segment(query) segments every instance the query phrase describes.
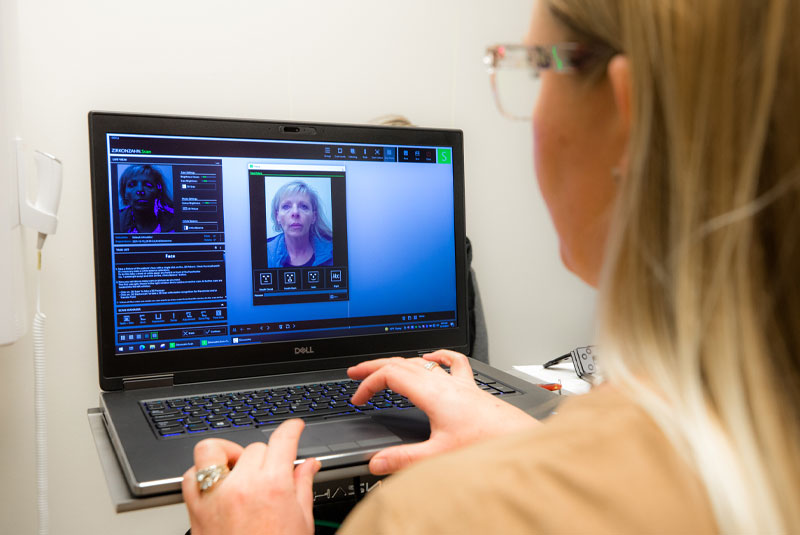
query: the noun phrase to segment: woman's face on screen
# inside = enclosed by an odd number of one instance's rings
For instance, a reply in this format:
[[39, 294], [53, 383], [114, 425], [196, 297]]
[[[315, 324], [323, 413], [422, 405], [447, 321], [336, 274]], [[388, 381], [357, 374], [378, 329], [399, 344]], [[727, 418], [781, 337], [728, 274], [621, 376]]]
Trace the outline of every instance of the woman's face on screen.
[[158, 187], [153, 181], [142, 175], [138, 175], [128, 180], [125, 186], [125, 199], [128, 205], [138, 208], [151, 207], [158, 193]]
[[276, 218], [283, 231], [286, 236], [295, 238], [308, 236], [311, 227], [315, 222], [316, 218], [311, 201], [308, 194], [302, 193], [296, 193], [285, 196], [279, 203]]

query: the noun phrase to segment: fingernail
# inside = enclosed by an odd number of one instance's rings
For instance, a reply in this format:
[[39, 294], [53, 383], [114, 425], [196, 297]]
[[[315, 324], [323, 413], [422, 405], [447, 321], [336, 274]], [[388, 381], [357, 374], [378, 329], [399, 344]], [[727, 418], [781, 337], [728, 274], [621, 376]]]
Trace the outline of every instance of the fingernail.
[[387, 472], [388, 468], [388, 464], [386, 460], [382, 458], [372, 459], [374, 460], [370, 463], [372, 466], [373, 472], [379, 474], [383, 474]]

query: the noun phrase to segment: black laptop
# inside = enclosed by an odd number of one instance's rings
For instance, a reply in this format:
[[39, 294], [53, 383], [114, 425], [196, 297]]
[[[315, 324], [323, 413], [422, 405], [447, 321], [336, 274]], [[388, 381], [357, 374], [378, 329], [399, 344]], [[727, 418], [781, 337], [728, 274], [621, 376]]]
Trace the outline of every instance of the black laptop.
[[[464, 179], [462, 133], [456, 130], [321, 124], [93, 112], [89, 114], [101, 403], [107, 429], [132, 494], [142, 496], [179, 491], [182, 473], [192, 463], [192, 446], [205, 437], [222, 437], [243, 444], [264, 440], [285, 418], [300, 417], [308, 422], [299, 446], [299, 458], [317, 457], [323, 465], [317, 480], [367, 473], [366, 461], [383, 447], [426, 439], [430, 431], [425, 415], [397, 392], [382, 391], [361, 407], [348, 402], [358, 385], [347, 378], [346, 368], [364, 360], [387, 356], [415, 357], [440, 347], [466, 351], [469, 337], [465, 248]], [[541, 417], [553, 408], [552, 394], [474, 360], [477, 385]]]

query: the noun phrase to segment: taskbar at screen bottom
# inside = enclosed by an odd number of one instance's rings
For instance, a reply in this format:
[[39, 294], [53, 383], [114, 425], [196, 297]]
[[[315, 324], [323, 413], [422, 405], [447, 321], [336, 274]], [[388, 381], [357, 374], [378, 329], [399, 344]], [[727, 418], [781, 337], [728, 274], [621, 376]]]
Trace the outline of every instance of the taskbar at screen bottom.
[[239, 334], [234, 334], [231, 327], [231, 335], [196, 337], [168, 341], [162, 340], [120, 344], [116, 345], [116, 354], [120, 355], [134, 353], [153, 352], [236, 345], [243, 345], [274, 342], [383, 334], [448, 329], [457, 328], [456, 313], [438, 312], [431, 314], [422, 314], [398, 316], [399, 321], [374, 325], [367, 325], [326, 328], [303, 328], [297, 323], [280, 324], [276, 330], [263, 331], [256, 329], [244, 331], [241, 326], [235, 327]]

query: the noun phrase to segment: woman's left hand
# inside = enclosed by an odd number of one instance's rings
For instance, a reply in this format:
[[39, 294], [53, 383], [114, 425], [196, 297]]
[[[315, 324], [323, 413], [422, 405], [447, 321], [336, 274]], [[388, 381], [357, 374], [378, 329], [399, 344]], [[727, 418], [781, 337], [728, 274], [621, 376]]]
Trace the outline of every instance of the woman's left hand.
[[[287, 420], [271, 434], [269, 445], [255, 442], [244, 448], [230, 441], [212, 438], [199, 442], [194, 449], [194, 466], [185, 472], [182, 485], [183, 497], [188, 509], [193, 535], [286, 534], [310, 534], [314, 532], [312, 482], [321, 464], [315, 459], [308, 459], [295, 468], [293, 464], [296, 458], [298, 442], [304, 426], [302, 420]], [[206, 491], [200, 492], [196, 477], [197, 471], [213, 465], [232, 467], [229, 474]]]

